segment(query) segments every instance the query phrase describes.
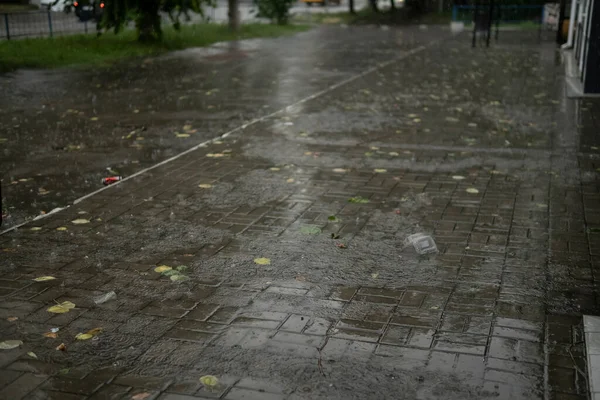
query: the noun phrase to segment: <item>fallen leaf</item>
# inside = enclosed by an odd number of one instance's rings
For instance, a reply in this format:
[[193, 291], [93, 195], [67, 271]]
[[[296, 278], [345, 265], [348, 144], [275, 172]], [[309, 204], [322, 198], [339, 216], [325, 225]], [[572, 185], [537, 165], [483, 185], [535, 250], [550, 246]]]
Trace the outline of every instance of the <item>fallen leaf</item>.
[[16, 348], [22, 345], [24, 343], [20, 340], [8, 340], [0, 342], [0, 350], [8, 350]]
[[42, 335], [48, 338], [53, 338], [53, 339], [58, 337], [58, 334], [53, 332], [47, 332]]
[[300, 282], [305, 282], [306, 280], [307, 279], [303, 276], [300, 275], [295, 278], [295, 279]]
[[206, 189], [212, 188], [212, 185], [210, 184], [201, 184], [197, 187], [201, 188]]
[[72, 309], [76, 307], [75, 304], [69, 301], [65, 301], [65, 302], [59, 304], [51, 307], [47, 309], [48, 312], [60, 314], [69, 312]]
[[420, 118], [417, 118], [413, 119], [413, 122], [418, 123], [422, 122], [421, 121], [421, 119]]
[[33, 352], [28, 352], [27, 355], [34, 359], [38, 359], [37, 355]]
[[70, 222], [74, 223], [72, 224], [79, 225], [86, 224], [90, 223], [90, 221], [86, 219], [76, 219]]
[[70, 368], [63, 368], [63, 369], [58, 370], [59, 374], [64, 375], [68, 374], [70, 372]]
[[188, 131], [192, 129], [193, 129], [192, 125], [187, 124], [189, 125], [184, 125], [183, 128], [183, 130]]
[[254, 259], [254, 262], [259, 265], [269, 265], [271, 262], [271, 260], [267, 258], [258, 258]]
[[33, 279], [34, 281], [38, 282], [42, 282], [46, 281], [55, 280], [56, 278], [52, 276], [43, 276]]
[[63, 343], [60, 344], [60, 345], [56, 347], [56, 350], [62, 351], [66, 351], [67, 349], [65, 344]]
[[389, 152], [388, 154], [391, 156], [399, 156], [399, 153], [395, 152]]
[[296, 180], [294, 178], [290, 178], [285, 181], [288, 183], [292, 183]]
[[385, 169], [374, 169], [374, 172], [377, 173], [385, 173], [388, 171]]
[[88, 340], [94, 337], [94, 335], [87, 333], [80, 333], [75, 336], [75, 339], [80, 340]]
[[214, 158], [218, 158], [223, 157], [226, 155], [222, 153], [209, 153], [205, 155], [207, 156], [205, 157]]
[[69, 228], [62, 226], [64, 227], [57, 227], [56, 230], [59, 231], [67, 231], [68, 229]]
[[181, 266], [177, 266], [176, 269], [177, 271], [182, 272], [186, 271], [188, 268], [188, 267], [184, 265], [179, 265]]
[[158, 273], [161, 273], [172, 270], [172, 267], [171, 267], [164, 265], [162, 265], [155, 268], [154, 271]]
[[175, 133], [176, 137], [179, 138], [186, 138], [190, 137], [190, 134], [188, 133]]
[[328, 217], [329, 222], [330, 221], [337, 222], [338, 220], [338, 218], [334, 215], [332, 215]]
[[179, 282], [186, 281], [190, 279], [188, 276], [180, 274], [175, 274], [177, 275], [172, 275], [170, 278], [171, 281], [175, 282]]
[[479, 193], [479, 190], [475, 188], [468, 188], [467, 187], [466, 192], [471, 194], [475, 194]]
[[12, 322], [13, 322], [19, 319], [18, 317], [9, 317], [8, 316], [7, 321]]
[[377, 279], [379, 275], [379, 273], [374, 273], [370, 276], [374, 279]]
[[91, 117], [90, 120], [93, 121], [98, 121], [99, 118], [97, 117]]
[[334, 167], [333, 172], [338, 173], [343, 173], [347, 172], [347, 170], [342, 168], [335, 168]]
[[32, 231], [40, 231], [43, 229], [40, 227], [33, 227], [29, 229]]
[[300, 227], [302, 228], [299, 230], [304, 234], [314, 235], [319, 234], [321, 233], [321, 229], [316, 226], [308, 225]]
[[349, 199], [348, 202], [352, 203], [363, 204], [369, 203], [369, 199], [364, 198], [360, 196], [356, 196]]
[[457, 180], [464, 180], [465, 178], [464, 176], [456, 175], [452, 176], [452, 179]]
[[337, 243], [336, 245], [337, 247], [342, 249], [346, 249], [348, 247], [343, 243]]
[[280, 171], [280, 168], [276, 167], [271, 167], [270, 170], [273, 171]]
[[217, 377], [210, 375], [205, 375], [207, 376], [203, 376], [200, 378], [200, 382], [205, 386], [211, 388], [215, 387], [219, 385], [219, 381]]

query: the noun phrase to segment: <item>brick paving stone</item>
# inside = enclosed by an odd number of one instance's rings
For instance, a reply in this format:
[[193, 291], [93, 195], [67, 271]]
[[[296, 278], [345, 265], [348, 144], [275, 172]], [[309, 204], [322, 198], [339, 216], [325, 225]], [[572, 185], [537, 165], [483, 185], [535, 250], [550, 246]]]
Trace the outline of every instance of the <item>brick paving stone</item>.
[[0, 390], [0, 398], [9, 399], [14, 399], [16, 400], [24, 398], [27, 394], [31, 392], [49, 378], [44, 375], [37, 375], [30, 373], [25, 373], [11, 383], [1, 389]]
[[[500, 43], [483, 52], [471, 51], [465, 34], [450, 38], [439, 29], [398, 28], [393, 33], [411, 35], [411, 40], [393, 40], [379, 29], [364, 28], [342, 66], [336, 63], [351, 33], [332, 27], [319, 31], [330, 63], [316, 69], [295, 58], [298, 67], [297, 93], [289, 93], [286, 75], [276, 77], [277, 97], [260, 73], [252, 90], [226, 88], [263, 50], [258, 42], [233, 71], [230, 62], [222, 59], [217, 69], [202, 57], [171, 86], [201, 107], [184, 119], [202, 134], [218, 135], [239, 125], [238, 120], [260, 116], [254, 105], [273, 100], [268, 112], [284, 108], [225, 137], [99, 193], [62, 212], [35, 222], [44, 229], [34, 233], [25, 227], [1, 236], [0, 281], [0, 329], [7, 338], [24, 338], [23, 349], [0, 353], [0, 366], [5, 369], [3, 392], [33, 398], [87, 396], [91, 399], [148, 392], [160, 399], [225, 398], [317, 398], [386, 398], [398, 381], [380, 379], [377, 385], [348, 385], [344, 382], [370, 381], [372, 371], [385, 378], [400, 369], [425, 398], [430, 375], [457, 383], [456, 398], [573, 399], [587, 395], [581, 314], [597, 313], [595, 281], [600, 260], [600, 213], [597, 176], [598, 103], [582, 99], [578, 105], [560, 97], [554, 44], [529, 39], [524, 32], [502, 32]], [[408, 233], [431, 233], [441, 253], [421, 257], [401, 245]], [[445, 41], [371, 70], [363, 65], [350, 73], [354, 60], [373, 65], [435, 38]], [[152, 270], [159, 264], [187, 265], [188, 282], [174, 282]], [[75, 341], [70, 337], [99, 325], [106, 329], [94, 342]], [[56, 326], [69, 351], [54, 352], [55, 343], [41, 335]], [[50, 304], [72, 300], [78, 308], [60, 316], [46, 312]], [[80, 209], [101, 220], [82, 228], [70, 225]], [[197, 382], [202, 373], [217, 375], [223, 384], [212, 392]], [[357, 73], [368, 72], [287, 109], [296, 101]], [[98, 306], [92, 298], [114, 289], [116, 299]], [[318, 369], [317, 359], [339, 384], [330, 386]], [[306, 235], [299, 231], [306, 224], [320, 227], [322, 234]], [[55, 275], [57, 280], [33, 284], [33, 277]], [[187, 91], [192, 82], [211, 82], [196, 92]], [[203, 117], [206, 103], [211, 103], [210, 126]], [[37, 361], [24, 355], [30, 349], [41, 357]], [[263, 257], [271, 260], [263, 266], [252, 261]], [[370, 202], [348, 202], [359, 195]], [[196, 187], [210, 181], [211, 190]], [[300, 35], [288, 43], [303, 43]], [[470, 57], [455, 57], [468, 49]], [[403, 385], [409, 397], [413, 385]], [[69, 232], [54, 230], [64, 224]]]

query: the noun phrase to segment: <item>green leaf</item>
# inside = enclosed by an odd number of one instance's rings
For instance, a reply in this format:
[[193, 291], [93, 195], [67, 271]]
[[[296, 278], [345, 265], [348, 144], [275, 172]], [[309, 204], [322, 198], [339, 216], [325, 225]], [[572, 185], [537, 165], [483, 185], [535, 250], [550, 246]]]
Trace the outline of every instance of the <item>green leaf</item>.
[[316, 235], [321, 233], [321, 229], [315, 226], [311, 225], [308, 225], [301, 227], [300, 231], [304, 234], [312, 235]]
[[356, 196], [349, 199], [348, 202], [358, 204], [364, 204], [369, 203], [369, 199], [364, 198], [360, 196]]

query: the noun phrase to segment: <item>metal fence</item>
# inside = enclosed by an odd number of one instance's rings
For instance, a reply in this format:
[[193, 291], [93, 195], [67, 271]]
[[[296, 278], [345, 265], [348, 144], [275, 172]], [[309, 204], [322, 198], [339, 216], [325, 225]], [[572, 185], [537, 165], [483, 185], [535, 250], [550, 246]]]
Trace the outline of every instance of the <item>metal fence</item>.
[[46, 11], [32, 11], [34, 12], [12, 13], [6, 13], [0, 14], [0, 39], [13, 39], [27, 37], [50, 37], [69, 34], [83, 34], [96, 32], [96, 24], [94, 20], [82, 22], [74, 13], [70, 13]]
[[[544, 5], [500, 5], [495, 7], [494, 14], [494, 20], [502, 24], [516, 24], [530, 22], [528, 23], [542, 24], [544, 13]], [[472, 5], [454, 5], [452, 11], [452, 21], [469, 23], [473, 22], [474, 11], [476, 6]], [[486, 5], [481, 5], [477, 8], [486, 10], [490, 7]]]

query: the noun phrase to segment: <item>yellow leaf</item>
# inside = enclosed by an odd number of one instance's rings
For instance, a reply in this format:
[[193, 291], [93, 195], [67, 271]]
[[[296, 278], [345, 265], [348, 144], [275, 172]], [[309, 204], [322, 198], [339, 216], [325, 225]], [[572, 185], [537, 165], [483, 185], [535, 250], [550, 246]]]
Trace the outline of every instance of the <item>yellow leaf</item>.
[[254, 259], [254, 262], [259, 265], [269, 265], [271, 262], [271, 260], [267, 258], [258, 258]]
[[33, 280], [37, 282], [41, 282], [48, 281], [56, 279], [55, 277], [51, 276], [42, 276], [34, 279]]
[[26, 354], [32, 358], [37, 359], [38, 359], [37, 355], [33, 352], [29, 352]]
[[193, 129], [192, 125], [184, 125], [183, 128], [183, 130], [188, 131], [192, 129]]
[[16, 348], [22, 345], [23, 343], [22, 341], [18, 340], [5, 340], [7, 341], [0, 342], [0, 350], [8, 350]]
[[466, 192], [471, 194], [475, 194], [479, 193], [479, 190], [475, 188], [468, 188], [467, 187]]
[[200, 378], [200, 382], [205, 386], [212, 388], [218, 385], [219, 383], [219, 381], [217, 377], [209, 375], [205, 375], [207, 376], [203, 376]]
[[7, 321], [12, 322], [16, 321], [17, 319], [18, 321], [18, 317], [9, 317], [8, 316]]
[[222, 153], [209, 153], [205, 155], [207, 156], [205, 157], [214, 158], [218, 158], [223, 157], [226, 155]]
[[290, 178], [285, 181], [288, 183], [293, 183], [295, 181], [294, 178]]
[[379, 173], [385, 173], [388, 171], [385, 169], [374, 169], [374, 172]]
[[58, 231], [66, 231], [69, 229], [66, 227], [59, 227], [55, 229]]
[[177, 138], [186, 138], [190, 137], [190, 134], [186, 133], [177, 133], [175, 134]]
[[347, 170], [342, 168], [335, 168], [334, 167], [333, 172], [338, 173], [343, 173], [347, 172]]
[[270, 170], [273, 171], [280, 171], [280, 168], [276, 167], [271, 167]]
[[80, 333], [74, 337], [78, 340], [88, 340], [94, 337], [94, 335], [87, 333]]
[[172, 267], [166, 266], [167, 265], [162, 265], [155, 268], [154, 271], [158, 273], [162, 273], [167, 271], [172, 270]]
[[58, 334], [54, 332], [47, 332], [42, 335], [48, 338], [57, 338], [58, 336]]
[[374, 273], [371, 275], [373, 279], [377, 279], [379, 275], [379, 273]]
[[90, 221], [86, 219], [76, 219], [70, 222], [74, 223], [72, 224], [78, 225], [82, 224], [86, 224], [90, 223]]
[[389, 152], [388, 154], [391, 156], [399, 156], [399, 153], [395, 152]]
[[97, 117], [91, 117], [90, 120], [93, 121], [98, 121], [99, 118]]
[[451, 177], [453, 178], [451, 179], [458, 180], [462, 180], [466, 178], [464, 176], [456, 175]]
[[210, 184], [200, 184], [199, 187], [205, 189], [213, 188], [212, 187], [212, 185]]
[[71, 302], [67, 301], [64, 302], [58, 305], [53, 306], [47, 309], [48, 312], [60, 314], [69, 312], [71, 309], [75, 308], [75, 304]]

